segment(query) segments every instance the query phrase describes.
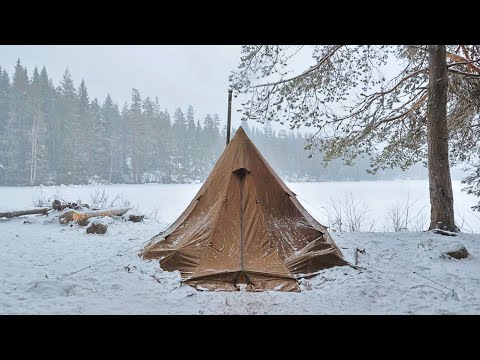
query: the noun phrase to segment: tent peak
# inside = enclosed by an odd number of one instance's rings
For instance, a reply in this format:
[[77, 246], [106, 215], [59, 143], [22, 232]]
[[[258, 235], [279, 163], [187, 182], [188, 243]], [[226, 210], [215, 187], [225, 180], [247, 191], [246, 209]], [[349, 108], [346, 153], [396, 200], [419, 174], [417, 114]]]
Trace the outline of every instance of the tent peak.
[[234, 137], [233, 137], [232, 141], [238, 139], [249, 139], [248, 135], [246, 133], [242, 127], [241, 125], [237, 130]]

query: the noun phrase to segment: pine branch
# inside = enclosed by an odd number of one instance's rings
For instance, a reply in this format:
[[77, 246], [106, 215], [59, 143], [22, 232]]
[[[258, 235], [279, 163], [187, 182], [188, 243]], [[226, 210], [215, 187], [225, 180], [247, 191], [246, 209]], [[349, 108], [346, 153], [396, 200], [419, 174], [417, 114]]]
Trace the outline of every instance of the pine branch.
[[457, 70], [450, 68], [449, 67], [447, 71], [452, 73], [467, 77], [480, 79], [480, 72], [479, 74], [469, 73]]
[[321, 67], [322, 65], [334, 55], [337, 50], [338, 50], [345, 45], [336, 45], [332, 50], [332, 51], [321, 59], [319, 63], [309, 69], [298, 75], [290, 78], [277, 81], [277, 82], [261, 84], [252, 87], [255, 88], [273, 86], [279, 85], [288, 82], [293, 81], [300, 78], [305, 76]]
[[426, 101], [428, 97], [428, 93], [425, 93], [415, 104], [406, 111], [396, 116], [381, 120], [373, 127], [375, 129], [382, 124], [389, 122], [391, 122], [405, 117], [409, 115]]
[[480, 63], [480, 59], [475, 59], [477, 60], [472, 60], [464, 62], [456, 62], [447, 64], [447, 68], [458, 65], [466, 65], [476, 63], [478, 63], [476, 62]]
[[[474, 65], [472, 63], [477, 61], [470, 62], [472, 61], [468, 61], [470, 60], [466, 58], [457, 54], [453, 54], [453, 53], [447, 51], [447, 58], [448, 58], [455, 62], [460, 63], [468, 63], [468, 68], [471, 70], [480, 74], [480, 68]], [[464, 73], [467, 74], [469, 73]]]

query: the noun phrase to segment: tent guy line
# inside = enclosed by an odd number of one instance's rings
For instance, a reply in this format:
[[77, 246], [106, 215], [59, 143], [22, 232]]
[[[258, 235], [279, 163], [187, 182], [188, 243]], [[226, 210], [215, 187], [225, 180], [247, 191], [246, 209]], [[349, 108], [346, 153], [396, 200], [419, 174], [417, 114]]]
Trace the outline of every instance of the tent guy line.
[[[151, 241], [153, 239], [146, 239], [148, 240], [142, 242], [127, 249], [123, 250], [120, 251], [115, 254], [110, 256], [90, 265], [61, 277], [57, 278], [57, 280], [61, 280], [68, 277], [88, 269], [93, 267], [108, 260], [117, 256], [120, 256], [125, 254], [129, 251], [144, 245]], [[174, 220], [167, 225], [165, 226], [163, 231], [159, 232], [162, 233], [171, 226], [174, 222]]]
[[129, 251], [144, 245], [150, 241], [152, 240], [148, 238], [148, 240], [124, 250], [120, 251], [113, 255], [103, 259], [97, 262], [78, 270], [77, 270], [62, 277], [58, 277], [57, 280], [62, 280], [73, 275], [88, 269], [96, 266], [97, 265], [117, 256], [120, 256], [125, 254]]

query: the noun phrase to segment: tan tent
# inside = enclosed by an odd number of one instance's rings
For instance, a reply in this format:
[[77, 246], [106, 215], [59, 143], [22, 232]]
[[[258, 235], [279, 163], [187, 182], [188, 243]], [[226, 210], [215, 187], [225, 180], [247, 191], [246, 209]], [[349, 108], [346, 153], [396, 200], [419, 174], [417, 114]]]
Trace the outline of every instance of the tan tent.
[[284, 184], [240, 127], [235, 136], [226, 148], [200, 190], [184, 212], [167, 230], [154, 237], [139, 255], [146, 259], [160, 259], [161, 267], [167, 271], [179, 270], [185, 282], [199, 289], [214, 290], [237, 290], [240, 283], [247, 284], [246, 289], [250, 291], [276, 290], [289, 291], [300, 291], [296, 278], [311, 276], [320, 270], [334, 266], [347, 264], [325, 227], [318, 223], [303, 207], [298, 201], [295, 194]]

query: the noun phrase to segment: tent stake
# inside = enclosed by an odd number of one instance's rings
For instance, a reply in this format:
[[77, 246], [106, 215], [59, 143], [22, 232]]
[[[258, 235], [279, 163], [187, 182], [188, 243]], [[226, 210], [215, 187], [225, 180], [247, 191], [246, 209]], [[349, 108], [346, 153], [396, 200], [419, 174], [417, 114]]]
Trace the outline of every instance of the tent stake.
[[227, 124], [226, 143], [226, 145], [228, 145], [230, 141], [230, 137], [231, 119], [231, 112], [232, 94], [232, 89], [231, 89], [229, 90], [228, 91], [228, 105]]

